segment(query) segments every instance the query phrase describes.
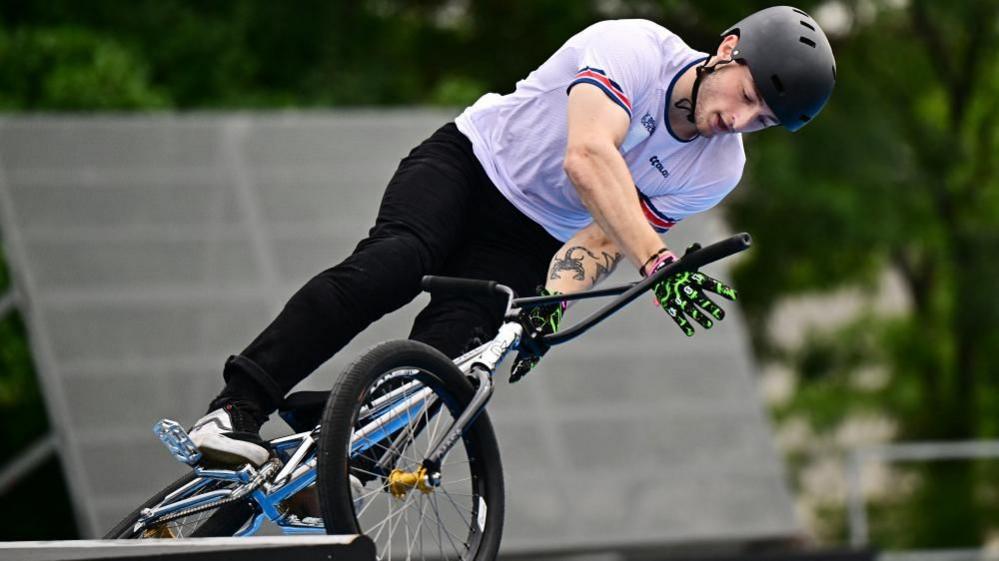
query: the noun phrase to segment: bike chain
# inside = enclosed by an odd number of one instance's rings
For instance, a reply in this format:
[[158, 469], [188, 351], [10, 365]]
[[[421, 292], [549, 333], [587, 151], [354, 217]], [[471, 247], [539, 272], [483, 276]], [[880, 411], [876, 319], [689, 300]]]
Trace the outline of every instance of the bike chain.
[[245, 499], [245, 494], [238, 497], [230, 497], [225, 499], [221, 499], [216, 502], [194, 507], [164, 516], [158, 519], [154, 525], [162, 524], [197, 513], [218, 508], [224, 505], [240, 501]]
[[207, 504], [188, 508], [177, 512], [165, 515], [159, 518], [152, 524], [144, 524], [142, 528], [149, 528], [153, 526], [165, 523], [201, 512], [218, 508], [222, 506], [243, 500], [251, 493], [262, 485], [266, 479], [272, 475], [280, 466], [280, 461], [273, 460], [265, 465], [251, 481], [246, 484], [244, 488], [234, 492], [232, 496]]

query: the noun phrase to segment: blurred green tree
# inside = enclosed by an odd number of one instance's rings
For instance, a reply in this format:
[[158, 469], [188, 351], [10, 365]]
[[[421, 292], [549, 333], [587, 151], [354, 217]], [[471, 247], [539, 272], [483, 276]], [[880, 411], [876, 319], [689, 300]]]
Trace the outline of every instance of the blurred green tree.
[[[999, 381], [999, 298], [992, 292], [999, 283], [999, 179], [995, 173], [999, 122], [999, 5], [993, 1], [942, 3], [914, 0], [910, 2], [843, 2], [852, 25], [836, 44], [839, 78], [832, 102], [818, 122], [796, 136], [767, 133], [747, 140], [750, 157], [748, 180], [730, 209], [735, 226], [753, 232], [757, 243], [752, 257], [737, 273], [753, 323], [757, 349], [774, 350], [766, 339], [766, 321], [776, 301], [789, 294], [833, 288], [847, 283], [869, 283], [888, 266], [900, 274], [912, 303], [912, 317], [884, 324], [872, 319], [863, 328], [881, 334], [880, 343], [887, 352], [892, 376], [879, 401], [899, 423], [903, 439], [950, 440], [995, 437], [999, 429], [996, 392]], [[981, 544], [995, 511], [977, 497], [984, 484], [969, 462], [926, 466], [915, 506], [909, 510], [908, 532], [894, 536], [892, 546], [913, 547]], [[845, 373], [828, 360], [825, 374]], [[815, 375], [802, 384], [829, 384]]]
[[60, 110], [156, 108], [167, 105], [167, 98], [150, 85], [145, 65], [140, 58], [113, 40], [81, 28], [64, 27], [60, 28], [23, 28], [8, 32], [0, 31], [0, 109], [56, 109]]

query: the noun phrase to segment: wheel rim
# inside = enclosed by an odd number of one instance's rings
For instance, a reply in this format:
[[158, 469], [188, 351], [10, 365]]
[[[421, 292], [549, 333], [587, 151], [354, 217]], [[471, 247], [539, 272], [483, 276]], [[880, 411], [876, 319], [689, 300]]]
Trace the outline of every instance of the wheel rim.
[[[434, 443], [452, 424], [460, 411], [453, 397], [441, 388], [436, 378], [419, 369], [392, 369], [381, 375], [367, 389], [363, 403], [368, 403], [405, 383], [416, 380], [433, 391], [434, 400], [428, 399], [406, 414], [403, 428], [392, 432], [390, 437], [379, 439], [360, 439], [371, 448], [361, 454], [353, 454], [349, 473], [363, 483], [359, 488], [356, 482], [350, 486], [358, 528], [375, 542], [378, 559], [472, 559], [478, 548], [488, 507], [482, 486], [481, 467], [472, 443], [463, 438], [454, 446], [441, 464], [439, 484], [429, 484], [421, 464]], [[383, 470], [372, 465], [386, 453], [395, 459]], [[355, 414], [355, 430], [352, 434], [352, 443], [359, 432]]]

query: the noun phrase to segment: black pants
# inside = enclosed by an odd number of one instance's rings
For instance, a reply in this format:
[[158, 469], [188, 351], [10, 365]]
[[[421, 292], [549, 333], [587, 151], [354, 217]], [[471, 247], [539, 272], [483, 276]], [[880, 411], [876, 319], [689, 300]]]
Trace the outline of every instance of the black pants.
[[[374, 227], [345, 261], [316, 275], [294, 294], [276, 319], [238, 356], [230, 358], [223, 373], [228, 385], [221, 396], [243, 396], [256, 400], [265, 414], [274, 410], [283, 395], [322, 364], [371, 323], [411, 301], [419, 293], [421, 276], [431, 274], [495, 280], [512, 287], [521, 295], [533, 294], [538, 285], [543, 284], [549, 262], [561, 243], [510, 204], [485, 175], [468, 139], [450, 122], [404, 157], [385, 191]], [[488, 299], [435, 295], [416, 318], [409, 338], [428, 343], [452, 358], [459, 355], [475, 334], [493, 337], [501, 323], [504, 301]]]

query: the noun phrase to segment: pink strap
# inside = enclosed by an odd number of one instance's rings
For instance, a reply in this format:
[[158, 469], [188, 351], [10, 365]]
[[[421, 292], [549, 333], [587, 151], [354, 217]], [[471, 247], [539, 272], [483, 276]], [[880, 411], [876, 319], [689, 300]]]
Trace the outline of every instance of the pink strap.
[[654, 259], [644, 265], [640, 271], [642, 276], [646, 277], [653, 272], [659, 269], [663, 265], [677, 260], [676, 256], [670, 251], [664, 248], [664, 249], [654, 256]]

